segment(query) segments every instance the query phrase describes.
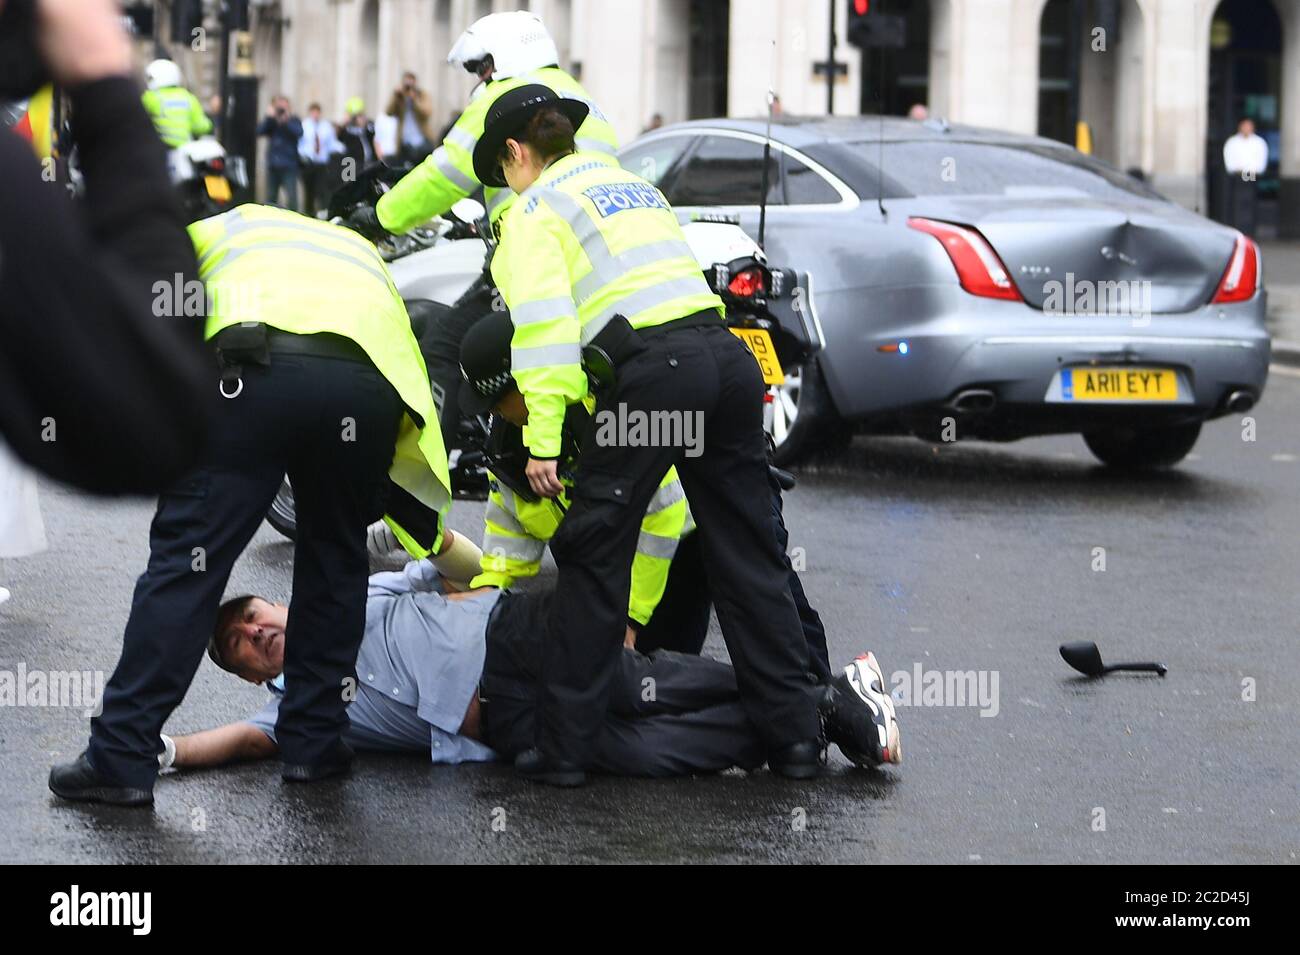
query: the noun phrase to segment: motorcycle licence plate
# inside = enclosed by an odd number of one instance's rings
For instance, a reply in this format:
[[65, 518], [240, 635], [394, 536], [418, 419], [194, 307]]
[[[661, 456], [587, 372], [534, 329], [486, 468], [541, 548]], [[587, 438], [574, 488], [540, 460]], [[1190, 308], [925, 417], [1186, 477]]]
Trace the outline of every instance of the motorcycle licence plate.
[[758, 362], [764, 381], [768, 385], [781, 385], [785, 379], [770, 333], [766, 329], [730, 327], [730, 331], [742, 340]]
[[213, 175], [205, 175], [204, 180], [207, 193], [214, 201], [227, 202], [232, 199], [232, 191], [229, 183], [223, 176]]
[[1064, 401], [1112, 401], [1129, 402], [1152, 401], [1177, 401], [1179, 394], [1177, 375], [1172, 369], [1133, 367], [1109, 367], [1067, 368], [1061, 370], [1061, 393]]

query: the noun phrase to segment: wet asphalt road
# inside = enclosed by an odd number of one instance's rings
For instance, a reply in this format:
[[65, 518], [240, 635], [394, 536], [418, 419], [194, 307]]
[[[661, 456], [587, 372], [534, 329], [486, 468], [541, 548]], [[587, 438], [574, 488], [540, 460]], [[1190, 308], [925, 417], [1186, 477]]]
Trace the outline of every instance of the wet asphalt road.
[[[834, 662], [873, 648], [887, 672], [972, 671], [997, 680], [997, 696], [980, 705], [910, 706], [900, 710], [905, 764], [880, 772], [855, 771], [835, 753], [824, 776], [812, 783], [788, 783], [765, 772], [671, 781], [596, 780], [584, 790], [559, 792], [516, 782], [507, 766], [434, 767], [422, 759], [362, 756], [352, 779], [308, 788], [282, 786], [275, 762], [162, 778], [153, 813], [56, 803], [45, 784], [49, 763], [76, 755], [87, 725], [81, 711], [55, 708], [0, 708], [0, 861], [127, 862], [775, 861], [780, 862], [1295, 862], [1300, 848], [1300, 596], [1300, 376], [1276, 374], [1256, 411], [1257, 441], [1244, 442], [1238, 417], [1208, 425], [1191, 459], [1171, 474], [1121, 479], [1097, 468], [1078, 437], [936, 447], [913, 440], [859, 440], [845, 455], [806, 470], [786, 503], [793, 547], [803, 549], [806, 588], [828, 624]], [[94, 501], [45, 484], [42, 495], [52, 551], [3, 566], [0, 578], [16, 595], [0, 612], [0, 668], [112, 670], [135, 576], [144, 565], [150, 503]], [[264, 692], [205, 665], [168, 729], [182, 733], [242, 718], [259, 706]], [[237, 568], [230, 588], [287, 598], [291, 547], [265, 527]], [[1170, 664], [1168, 678], [1117, 675], [1096, 683], [1073, 677], [1056, 652], [1059, 642], [1096, 638], [1107, 660], [1158, 659]], [[474, 532], [479, 505], [457, 503], [452, 526]], [[1097, 547], [1105, 548], [1105, 571], [1095, 570]], [[725, 653], [715, 633], [708, 650]], [[1249, 679], [1257, 699], [1242, 700]]]

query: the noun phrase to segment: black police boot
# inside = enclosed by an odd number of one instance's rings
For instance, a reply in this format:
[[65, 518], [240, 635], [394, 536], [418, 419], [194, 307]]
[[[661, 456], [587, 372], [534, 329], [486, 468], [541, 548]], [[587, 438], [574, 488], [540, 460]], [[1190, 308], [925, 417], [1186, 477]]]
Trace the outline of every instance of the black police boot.
[[54, 766], [50, 771], [48, 784], [51, 791], [63, 799], [85, 802], [95, 802], [132, 807], [152, 807], [153, 796], [150, 790], [115, 785], [97, 771], [91, 764], [85, 751], [74, 761]]
[[821, 766], [822, 746], [818, 740], [808, 740], [794, 743], [768, 755], [768, 766], [774, 773], [788, 778], [802, 780], [813, 778], [818, 774]]
[[586, 774], [583, 768], [577, 764], [548, 757], [539, 748], [532, 748], [519, 754], [514, 763], [516, 773], [528, 780], [548, 785], [567, 788], [580, 787], [586, 783]]
[[353, 749], [340, 739], [323, 761], [311, 764], [298, 764], [285, 762], [282, 766], [282, 777], [284, 781], [296, 783], [312, 783], [349, 773], [354, 756]]

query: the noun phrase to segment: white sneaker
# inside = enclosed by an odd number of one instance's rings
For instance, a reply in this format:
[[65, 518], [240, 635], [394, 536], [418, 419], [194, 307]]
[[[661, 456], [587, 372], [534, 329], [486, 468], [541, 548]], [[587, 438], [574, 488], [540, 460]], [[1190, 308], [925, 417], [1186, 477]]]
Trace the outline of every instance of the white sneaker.
[[859, 656], [828, 684], [820, 708], [826, 741], [835, 743], [849, 760], [859, 766], [901, 763], [901, 739], [894, 701], [885, 688], [883, 675], [874, 655], [869, 652]]

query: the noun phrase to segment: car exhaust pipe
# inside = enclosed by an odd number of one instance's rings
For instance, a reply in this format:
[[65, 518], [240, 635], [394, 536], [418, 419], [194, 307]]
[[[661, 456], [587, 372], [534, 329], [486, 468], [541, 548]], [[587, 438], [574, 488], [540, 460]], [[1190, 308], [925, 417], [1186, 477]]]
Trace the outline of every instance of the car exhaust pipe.
[[1231, 393], [1227, 398], [1225, 402], [1225, 407], [1229, 412], [1238, 413], [1244, 412], [1249, 410], [1256, 404], [1256, 397], [1252, 392], [1245, 390], [1239, 390]]
[[967, 414], [982, 414], [992, 411], [997, 403], [997, 397], [993, 391], [986, 389], [967, 389], [957, 393], [950, 401], [950, 406], [956, 411]]

